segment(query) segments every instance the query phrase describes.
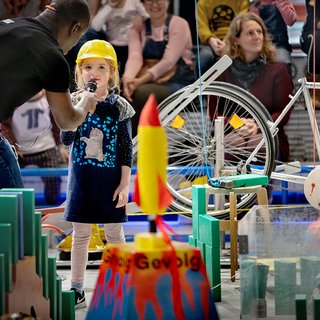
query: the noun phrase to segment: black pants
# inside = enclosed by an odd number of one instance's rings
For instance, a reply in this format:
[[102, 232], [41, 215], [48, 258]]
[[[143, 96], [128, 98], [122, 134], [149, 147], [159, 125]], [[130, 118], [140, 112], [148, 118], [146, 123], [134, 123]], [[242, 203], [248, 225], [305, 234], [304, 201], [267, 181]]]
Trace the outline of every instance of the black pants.
[[123, 74], [125, 69], [125, 65], [127, 61], [128, 57], [128, 46], [117, 46], [113, 45], [115, 51], [117, 55], [117, 57], [119, 68], [119, 74], [120, 78], [121, 78]]

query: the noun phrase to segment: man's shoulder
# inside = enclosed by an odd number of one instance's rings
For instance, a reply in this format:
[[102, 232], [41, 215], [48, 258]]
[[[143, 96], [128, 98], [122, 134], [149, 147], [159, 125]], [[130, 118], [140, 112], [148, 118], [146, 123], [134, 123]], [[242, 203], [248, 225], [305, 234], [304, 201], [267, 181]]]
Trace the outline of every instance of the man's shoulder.
[[40, 23], [34, 18], [15, 18], [13, 19], [7, 19], [9, 22], [1, 21], [2, 25], [5, 28], [0, 28], [0, 37], [5, 41], [7, 50], [19, 48], [21, 53], [21, 54], [40, 55], [44, 52], [49, 48], [60, 51], [57, 41], [45, 26]]
[[37, 31], [48, 34], [49, 30], [43, 25], [39, 22], [38, 22], [36, 18], [30, 17], [15, 17], [17, 18], [12, 18], [1, 20], [0, 23], [2, 26], [6, 26], [8, 31], [13, 32], [17, 29], [21, 32], [28, 34], [28, 33], [32, 34]]

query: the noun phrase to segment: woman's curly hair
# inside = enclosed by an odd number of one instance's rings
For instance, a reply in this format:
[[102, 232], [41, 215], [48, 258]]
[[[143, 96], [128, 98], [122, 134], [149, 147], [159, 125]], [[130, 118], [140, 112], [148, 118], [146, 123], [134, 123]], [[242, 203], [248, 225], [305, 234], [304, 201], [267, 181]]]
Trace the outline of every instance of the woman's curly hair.
[[251, 12], [246, 13], [238, 14], [231, 23], [230, 28], [224, 40], [225, 46], [224, 53], [228, 55], [232, 59], [239, 57], [244, 60], [244, 57], [241, 49], [237, 43], [236, 44], [235, 38], [239, 38], [241, 33], [243, 29], [243, 24], [248, 21], [255, 21], [261, 26], [263, 35], [263, 43], [261, 55], [266, 57], [267, 61], [274, 62], [276, 57], [276, 48], [272, 43], [272, 39], [262, 19], [256, 14]]

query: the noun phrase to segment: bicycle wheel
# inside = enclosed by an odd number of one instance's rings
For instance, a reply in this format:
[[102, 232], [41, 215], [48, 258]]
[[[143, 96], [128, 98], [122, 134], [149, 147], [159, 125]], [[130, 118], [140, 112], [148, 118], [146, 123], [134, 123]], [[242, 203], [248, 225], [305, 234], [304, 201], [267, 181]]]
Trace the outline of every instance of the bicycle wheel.
[[[162, 102], [159, 106], [161, 121], [167, 132], [168, 148], [168, 161], [171, 168], [167, 177], [167, 185], [174, 199], [170, 209], [181, 211], [187, 214], [192, 211], [191, 190], [192, 185], [206, 183], [210, 177], [214, 176], [213, 170], [216, 159], [215, 123], [214, 119], [218, 116], [224, 117], [224, 148], [225, 156], [223, 169], [231, 171], [236, 171], [242, 163], [246, 163], [244, 167], [246, 172], [259, 167], [262, 174], [270, 176], [273, 169], [275, 156], [274, 143], [267, 121], [271, 121], [271, 117], [262, 104], [256, 98], [246, 91], [236, 86], [226, 83], [214, 82], [202, 92], [202, 114], [200, 107], [199, 88], [177, 104], [178, 98], [189, 88], [187, 87], [175, 93]], [[252, 139], [249, 145], [240, 139], [235, 139], [239, 131], [231, 124], [234, 117], [238, 119], [249, 118], [256, 122], [260, 132], [256, 140]], [[214, 198], [210, 196], [208, 209], [210, 214], [218, 218], [224, 218], [229, 213], [229, 202], [227, 196], [224, 200], [224, 209], [217, 211], [214, 202]], [[254, 201], [255, 195], [239, 195], [237, 208], [246, 208]], [[261, 140], [261, 146], [255, 155], [250, 159], [253, 150]], [[187, 105], [182, 102], [187, 99], [192, 99]], [[134, 141], [134, 149], [136, 149], [136, 141]]]

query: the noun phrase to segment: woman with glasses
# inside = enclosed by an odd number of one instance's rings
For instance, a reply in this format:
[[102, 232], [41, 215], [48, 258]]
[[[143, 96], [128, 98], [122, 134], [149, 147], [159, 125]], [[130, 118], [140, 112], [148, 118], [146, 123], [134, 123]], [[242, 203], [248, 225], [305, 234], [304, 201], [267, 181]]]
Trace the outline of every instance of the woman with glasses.
[[132, 124], [133, 136], [136, 135], [140, 112], [149, 96], [149, 94], [154, 93], [158, 102], [159, 103], [174, 92], [183, 87], [194, 82], [195, 78], [192, 66], [192, 40], [190, 28], [187, 21], [180, 17], [168, 14], [168, 9], [170, 0], [144, 0], [143, 2], [149, 18], [139, 24], [137, 23], [129, 32], [129, 54], [122, 79], [124, 95], [132, 104], [137, 114], [132, 119]]

